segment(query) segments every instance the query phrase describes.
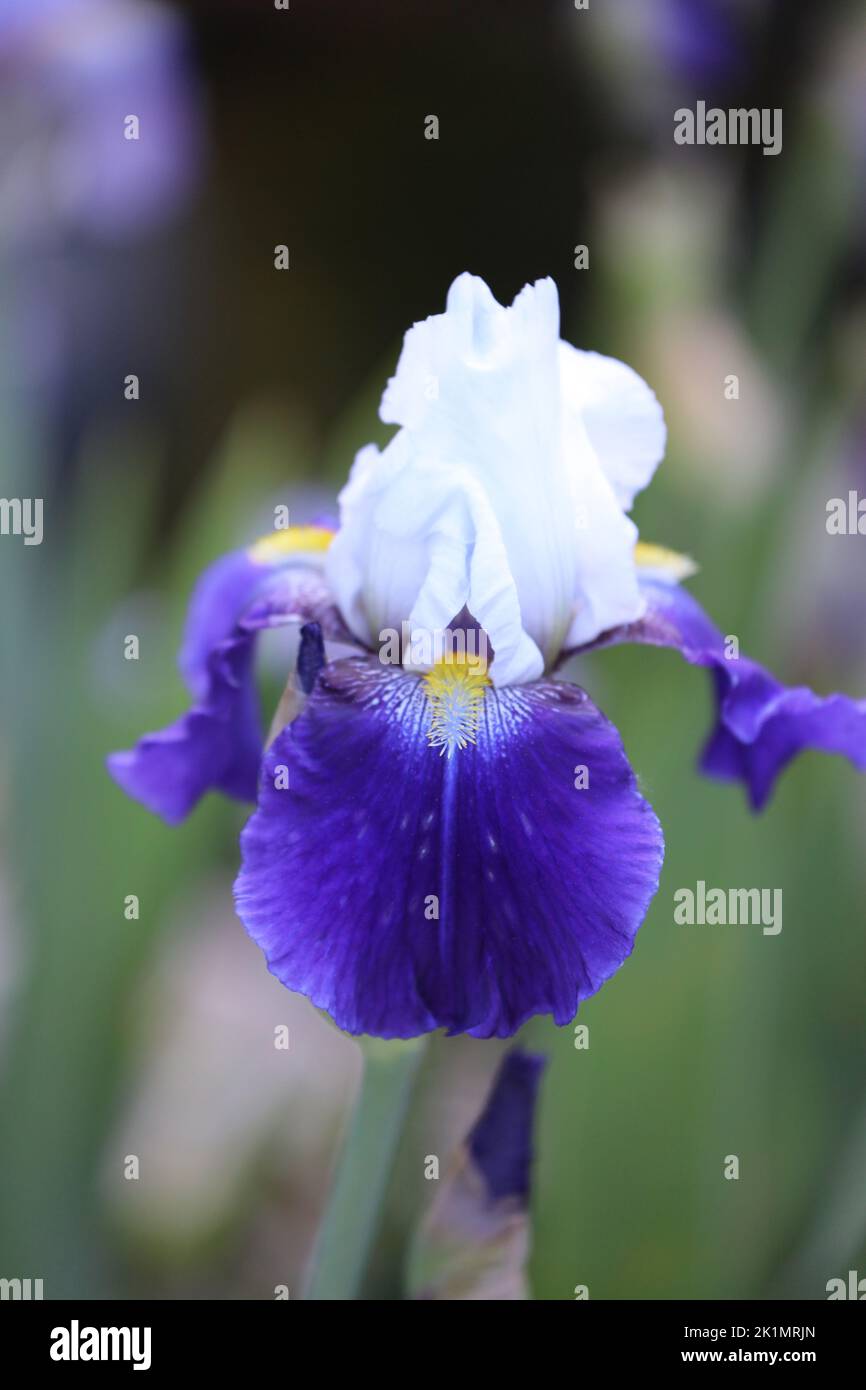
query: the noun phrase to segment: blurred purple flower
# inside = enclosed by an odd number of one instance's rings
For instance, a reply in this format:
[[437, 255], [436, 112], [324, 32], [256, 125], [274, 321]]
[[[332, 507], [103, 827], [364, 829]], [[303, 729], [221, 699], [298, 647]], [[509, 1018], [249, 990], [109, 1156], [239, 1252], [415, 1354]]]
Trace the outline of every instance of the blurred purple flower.
[[[109, 241], [143, 233], [176, 212], [195, 185], [204, 154], [201, 106], [191, 71], [186, 28], [178, 15], [154, 0], [14, 0], [0, 11], [0, 71], [3, 75], [2, 124], [3, 175], [0, 189], [5, 207], [5, 222], [14, 240], [51, 227], [78, 230]], [[128, 116], [138, 117], [138, 139], [126, 138], [125, 122]]]
[[658, 26], [658, 44], [663, 61], [675, 76], [690, 79], [696, 82], [730, 78], [741, 70], [743, 58], [743, 39], [739, 29], [737, 9], [729, 0], [662, 0], [653, 16]]

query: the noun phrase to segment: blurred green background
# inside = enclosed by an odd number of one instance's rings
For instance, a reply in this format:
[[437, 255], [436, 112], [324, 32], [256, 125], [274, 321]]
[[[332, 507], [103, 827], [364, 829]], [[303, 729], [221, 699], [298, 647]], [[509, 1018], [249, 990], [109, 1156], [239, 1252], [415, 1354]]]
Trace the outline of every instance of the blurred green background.
[[[270, 1298], [277, 1283], [297, 1292], [359, 1064], [356, 1048], [273, 980], [231, 911], [242, 809], [210, 799], [173, 831], [124, 798], [103, 771], [104, 754], [173, 719], [186, 702], [174, 660], [191, 583], [211, 558], [258, 535], [275, 501], [301, 518], [331, 504], [359, 445], [388, 437], [375, 415], [408, 324], [442, 308], [449, 280], [466, 268], [485, 277], [501, 301], [546, 273], [560, 285], [564, 337], [632, 363], [657, 391], [669, 424], [668, 456], [634, 513], [644, 537], [693, 554], [702, 567], [691, 586], [725, 631], [789, 682], [866, 694], [865, 540], [826, 534], [826, 500], [866, 486], [866, 9], [863, 5], [612, 0], [577, 12], [570, 0], [461, 6], [439, 0], [293, 0], [289, 13], [250, 4], [164, 7], [137, 0], [37, 0], [0, 16], [0, 491], [46, 499], [43, 545], [0, 539], [2, 730], [0, 737], [0, 1276], [43, 1278], [46, 1296]], [[824, 1297], [826, 1280], [866, 1266], [865, 784], [843, 763], [808, 754], [784, 775], [769, 811], [752, 818], [740, 789], [701, 781], [693, 768], [711, 711], [703, 676], [664, 651], [616, 649], [571, 671], [615, 722], [667, 834], [661, 887], [627, 966], [581, 1011], [591, 1046], [537, 1019], [523, 1037], [550, 1057], [538, 1126], [531, 1279], [537, 1299], [570, 1299], [582, 1283], [594, 1298]], [[471, 1124], [502, 1048], [497, 1044], [435, 1039], [396, 1166], [366, 1295], [397, 1297], [404, 1244], [428, 1197], [423, 1155], [446, 1155]], [[674, 926], [673, 891], [696, 883], [783, 888], [784, 931]], [[709, 105], [783, 108], [784, 149], [675, 146], [672, 112], [701, 98]], [[287, 657], [276, 643], [263, 657], [264, 705], [276, 702]], [[141, 140], [133, 152], [116, 134], [127, 112], [141, 113]], [[140, 661], [124, 661], [123, 636], [140, 635]], [[292, 269], [274, 272], [273, 247], [288, 244]], [[290, 1025], [290, 1051], [273, 1049], [274, 1026]], [[740, 1181], [722, 1177], [727, 1154], [740, 1156]], [[126, 895], [139, 895], [140, 920], [124, 919]], [[440, 117], [440, 140], [423, 139], [429, 113]], [[140, 399], [124, 399], [127, 374], [140, 376]], [[589, 247], [589, 269], [575, 269], [575, 246]], [[738, 401], [723, 394], [729, 373], [740, 378]]]

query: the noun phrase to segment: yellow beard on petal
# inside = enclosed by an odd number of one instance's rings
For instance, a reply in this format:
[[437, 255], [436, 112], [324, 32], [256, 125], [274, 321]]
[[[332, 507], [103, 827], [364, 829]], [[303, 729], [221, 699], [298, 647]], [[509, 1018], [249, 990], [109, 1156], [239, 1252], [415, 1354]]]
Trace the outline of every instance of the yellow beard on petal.
[[457, 749], [463, 749], [470, 743], [474, 744], [482, 714], [485, 691], [491, 684], [485, 661], [476, 656], [460, 655], [448, 655], [439, 660], [423, 678], [425, 694], [428, 700], [430, 717], [427, 734], [430, 745], [439, 748], [441, 754], [451, 754]]
[[300, 555], [307, 554], [324, 553], [329, 548], [335, 533], [328, 528], [313, 526], [296, 526], [278, 530], [261, 538], [249, 547], [248, 554], [254, 562], [265, 565], [275, 563], [296, 553]]
[[638, 568], [659, 571], [674, 582], [678, 582], [695, 574], [698, 568], [697, 564], [689, 557], [662, 546], [640, 541], [635, 546], [634, 554], [635, 562]]

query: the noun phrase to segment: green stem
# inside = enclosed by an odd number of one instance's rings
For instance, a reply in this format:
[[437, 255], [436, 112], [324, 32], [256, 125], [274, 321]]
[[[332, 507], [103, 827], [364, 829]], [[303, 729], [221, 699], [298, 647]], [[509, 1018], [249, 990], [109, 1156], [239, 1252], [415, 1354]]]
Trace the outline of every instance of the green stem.
[[426, 1039], [386, 1042], [367, 1038], [363, 1041], [364, 1069], [360, 1093], [331, 1190], [314, 1257], [314, 1269], [307, 1296], [314, 1300], [350, 1300], [356, 1297], [366, 1267], [417, 1070], [424, 1053]]

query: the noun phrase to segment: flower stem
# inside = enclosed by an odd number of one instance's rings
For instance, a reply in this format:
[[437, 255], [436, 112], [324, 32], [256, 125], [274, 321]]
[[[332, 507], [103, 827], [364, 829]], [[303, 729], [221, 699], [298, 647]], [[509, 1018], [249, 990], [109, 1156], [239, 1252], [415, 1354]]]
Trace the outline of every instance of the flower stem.
[[351, 1300], [356, 1296], [365, 1271], [416, 1074], [424, 1053], [426, 1038], [403, 1041], [362, 1040], [364, 1067], [361, 1088], [326, 1208], [315, 1251], [313, 1273], [306, 1298], [316, 1300]]

